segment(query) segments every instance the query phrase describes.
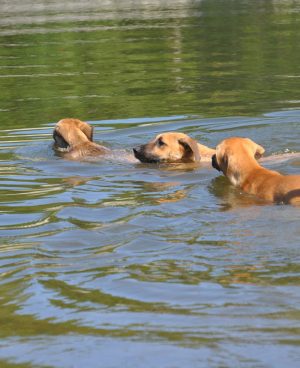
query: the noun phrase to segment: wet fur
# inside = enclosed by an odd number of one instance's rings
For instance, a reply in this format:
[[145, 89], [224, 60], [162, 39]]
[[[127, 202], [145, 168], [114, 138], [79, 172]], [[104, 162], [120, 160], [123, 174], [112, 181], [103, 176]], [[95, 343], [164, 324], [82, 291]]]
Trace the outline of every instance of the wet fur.
[[211, 160], [211, 156], [215, 153], [215, 150], [200, 144], [195, 140], [183, 133], [173, 132], [167, 132], [156, 136], [155, 138], [146, 144], [140, 146], [133, 149], [135, 157], [142, 162], [151, 163], [185, 163], [205, 161], [208, 162]]
[[56, 125], [53, 132], [54, 144], [54, 148], [63, 155], [66, 159], [78, 160], [82, 159], [86, 157], [92, 157], [106, 154], [110, 151], [105, 147], [97, 144], [93, 142], [93, 127], [86, 123], [78, 119], [67, 118], [59, 121]]
[[283, 175], [276, 171], [269, 170], [259, 165], [256, 159], [262, 156], [264, 152], [264, 148], [247, 138], [234, 137], [226, 139], [219, 144], [216, 149], [216, 153], [212, 158], [212, 166], [223, 173], [230, 181], [234, 185], [240, 187], [246, 192], [257, 196], [268, 201], [277, 203], [294, 204], [300, 205], [300, 175]]

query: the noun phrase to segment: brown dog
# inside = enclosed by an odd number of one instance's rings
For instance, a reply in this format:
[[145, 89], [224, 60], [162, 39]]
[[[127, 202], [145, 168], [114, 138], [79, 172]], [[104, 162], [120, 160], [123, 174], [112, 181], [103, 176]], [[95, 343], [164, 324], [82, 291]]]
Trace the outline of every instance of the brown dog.
[[148, 143], [135, 148], [133, 150], [135, 157], [142, 162], [149, 163], [159, 163], [163, 162], [170, 163], [179, 163], [198, 162], [203, 161], [210, 162], [212, 156], [215, 152], [215, 150], [202, 145], [184, 133], [170, 132], [166, 133], [160, 134]]
[[65, 152], [64, 157], [69, 159], [78, 160], [86, 157], [90, 157], [102, 155], [110, 151], [106, 148], [93, 142], [93, 128], [88, 124], [77, 119], [70, 118], [66, 118], [59, 121], [56, 125], [53, 132], [53, 137], [55, 141], [54, 146], [55, 149], [60, 152]]
[[212, 158], [212, 166], [218, 170], [223, 172], [233, 185], [241, 187], [246, 192], [257, 196], [265, 200], [280, 203], [288, 203], [300, 205], [300, 175], [282, 175], [278, 172], [269, 170], [260, 166], [256, 159], [261, 157], [264, 152], [264, 148], [247, 138], [242, 138], [234, 137], [222, 141], [216, 148], [216, 153]]

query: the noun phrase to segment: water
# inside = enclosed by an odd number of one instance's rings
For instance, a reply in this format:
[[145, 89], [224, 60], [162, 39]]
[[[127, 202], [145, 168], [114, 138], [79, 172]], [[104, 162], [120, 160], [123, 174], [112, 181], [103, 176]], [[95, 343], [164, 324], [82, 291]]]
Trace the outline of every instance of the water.
[[[1, 3], [0, 38], [0, 121], [1, 127], [0, 150], [1, 169], [0, 180], [0, 367], [7, 367], [238, 367], [299, 367], [300, 244], [299, 209], [290, 206], [268, 205], [235, 189], [216, 171], [204, 164], [197, 168], [140, 164], [131, 157], [131, 148], [148, 140], [158, 133], [173, 130], [184, 132], [212, 148], [223, 138], [234, 135], [250, 137], [265, 147], [268, 155], [299, 150], [300, 99], [299, 94], [299, 1], [140, 1], [38, 2], [13, 0]], [[51, 134], [54, 122], [65, 116], [74, 116], [90, 122], [95, 128], [95, 140], [111, 148], [114, 153], [109, 159], [90, 162], [69, 162], [53, 154]], [[266, 166], [286, 173], [299, 173], [299, 158], [283, 162], [269, 162]]]

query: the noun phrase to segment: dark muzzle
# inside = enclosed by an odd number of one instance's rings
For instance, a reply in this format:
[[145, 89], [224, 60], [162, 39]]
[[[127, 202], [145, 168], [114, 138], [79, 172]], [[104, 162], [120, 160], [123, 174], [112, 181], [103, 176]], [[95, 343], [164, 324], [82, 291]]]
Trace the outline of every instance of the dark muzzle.
[[215, 153], [212, 157], [212, 167], [219, 171], [221, 171], [221, 170], [217, 162], [216, 154]]
[[53, 133], [53, 138], [55, 142], [55, 147], [57, 150], [64, 151], [68, 150], [70, 147], [69, 145], [59, 133], [58, 131], [54, 130]]
[[158, 159], [150, 154], [146, 153], [145, 146], [146, 145], [143, 145], [133, 148], [133, 151], [134, 155], [140, 162], [145, 163], [158, 163], [159, 161]]

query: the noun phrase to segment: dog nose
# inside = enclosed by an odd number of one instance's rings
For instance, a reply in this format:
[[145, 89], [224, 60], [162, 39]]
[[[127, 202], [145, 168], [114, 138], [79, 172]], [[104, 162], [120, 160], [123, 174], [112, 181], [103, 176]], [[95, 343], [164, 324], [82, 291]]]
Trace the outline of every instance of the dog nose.
[[144, 146], [139, 145], [141, 146], [137, 146], [133, 148], [133, 152], [136, 153], [140, 153], [142, 151], [142, 147]]
[[136, 147], [134, 147], [133, 150], [134, 155], [138, 160], [140, 157], [140, 146]]

